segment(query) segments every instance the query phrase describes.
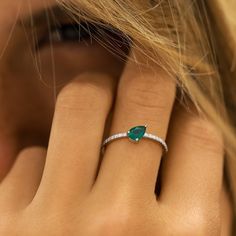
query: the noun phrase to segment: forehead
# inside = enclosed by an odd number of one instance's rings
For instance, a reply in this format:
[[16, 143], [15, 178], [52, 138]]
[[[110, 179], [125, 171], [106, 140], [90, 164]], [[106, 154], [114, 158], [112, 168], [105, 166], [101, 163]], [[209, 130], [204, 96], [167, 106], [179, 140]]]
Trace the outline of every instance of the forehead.
[[48, 8], [58, 5], [57, 1], [55, 0], [15, 0], [11, 1], [7, 0], [0, 0], [0, 23], [4, 20], [9, 21], [14, 20], [18, 17], [23, 17], [40, 11], [46, 8]]
[[21, 8], [21, 10], [26, 12], [28, 8], [29, 9], [30, 8], [35, 11], [36, 9], [36, 11], [48, 6], [49, 7], [54, 4], [57, 4], [58, 1], [54, 0], [17, 0], [13, 1], [5, 0], [1, 0], [0, 2], [0, 6], [1, 6], [0, 10], [4, 10], [3, 6], [6, 9], [17, 9]]

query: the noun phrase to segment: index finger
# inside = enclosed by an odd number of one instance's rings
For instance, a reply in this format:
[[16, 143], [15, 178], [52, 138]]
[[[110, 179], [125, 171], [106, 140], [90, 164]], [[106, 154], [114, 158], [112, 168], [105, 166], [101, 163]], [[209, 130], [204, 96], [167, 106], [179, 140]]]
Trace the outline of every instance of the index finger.
[[5, 177], [8, 173], [12, 166], [14, 162], [16, 157], [19, 150], [19, 144], [17, 140], [17, 138], [12, 135], [9, 135], [2, 131], [0, 131], [0, 184]]

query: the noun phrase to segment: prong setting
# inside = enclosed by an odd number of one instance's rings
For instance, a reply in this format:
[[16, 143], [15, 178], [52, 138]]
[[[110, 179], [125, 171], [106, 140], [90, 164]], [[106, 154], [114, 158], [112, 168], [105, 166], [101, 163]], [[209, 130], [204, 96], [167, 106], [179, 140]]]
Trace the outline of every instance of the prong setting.
[[160, 143], [165, 151], [168, 152], [168, 147], [165, 141], [159, 137], [155, 135], [146, 133], [146, 131], [147, 125], [143, 126], [137, 126], [132, 128], [128, 131], [125, 133], [121, 133], [115, 134], [109, 137], [103, 142], [102, 147], [105, 147], [106, 145], [114, 140], [122, 138], [126, 138], [128, 137], [130, 141], [131, 141], [134, 143], [138, 143], [141, 139], [145, 138], [150, 139], [159, 143]]

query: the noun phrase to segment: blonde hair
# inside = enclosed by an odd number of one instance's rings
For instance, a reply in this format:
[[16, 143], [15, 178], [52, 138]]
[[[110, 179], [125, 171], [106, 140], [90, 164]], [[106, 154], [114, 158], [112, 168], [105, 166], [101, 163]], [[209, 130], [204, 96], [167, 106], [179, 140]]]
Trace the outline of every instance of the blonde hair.
[[236, 139], [235, 130], [232, 120], [234, 117], [236, 106], [236, 97], [232, 89], [236, 88], [234, 78], [236, 78], [236, 32], [236, 21], [234, 15], [236, 11], [236, 4], [234, 0], [223, 1], [223, 0], [206, 1], [202, 0], [197, 1], [187, 0], [183, 1], [179, 0], [173, 0], [163, 1], [151, 0], [147, 1], [143, 0], [95, 0], [72, 0], [70, 2], [57, 0], [73, 14], [91, 22], [99, 22], [111, 25], [141, 44], [142, 48], [136, 44], [132, 45], [144, 53], [155, 63], [162, 66], [172, 77], [176, 79], [178, 86], [181, 90], [195, 105], [199, 112], [209, 119], [218, 127], [224, 137], [226, 157], [225, 166], [227, 176], [229, 180], [229, 189], [232, 196], [234, 208], [234, 212], [236, 212]]

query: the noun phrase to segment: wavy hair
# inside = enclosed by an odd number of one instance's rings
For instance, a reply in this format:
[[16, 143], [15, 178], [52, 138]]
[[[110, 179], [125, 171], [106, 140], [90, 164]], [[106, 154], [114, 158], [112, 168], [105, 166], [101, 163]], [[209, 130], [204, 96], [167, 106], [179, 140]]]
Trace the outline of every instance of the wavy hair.
[[236, 144], [235, 125], [236, 97], [235, 93], [236, 83], [236, 34], [233, 29], [236, 27], [236, 4], [234, 0], [223, 1], [223, 0], [206, 1], [202, 0], [197, 1], [189, 0], [182, 1], [180, 0], [124, 0], [73, 0], [69, 1], [58, 0], [59, 4], [64, 8], [76, 19], [81, 19], [96, 23], [102, 26], [108, 24], [122, 32], [128, 37], [134, 39], [136, 43], [132, 46], [144, 53], [155, 63], [162, 66], [176, 81], [179, 90], [181, 95], [181, 101], [185, 104], [186, 99], [191, 100], [194, 104], [199, 112], [214, 123], [219, 129], [224, 139], [225, 147], [225, 173], [234, 208], [234, 213], [236, 213]]

